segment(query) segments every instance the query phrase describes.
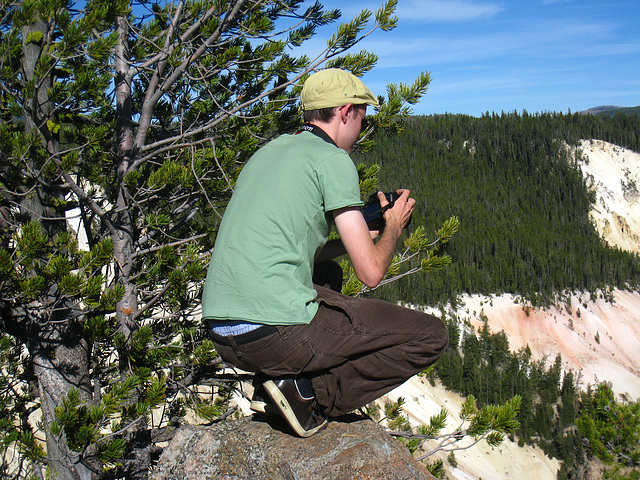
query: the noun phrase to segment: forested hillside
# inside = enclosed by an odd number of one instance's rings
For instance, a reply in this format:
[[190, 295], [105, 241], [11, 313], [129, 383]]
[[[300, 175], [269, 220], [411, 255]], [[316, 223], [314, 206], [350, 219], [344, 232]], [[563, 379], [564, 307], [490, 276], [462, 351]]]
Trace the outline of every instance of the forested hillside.
[[638, 256], [604, 246], [588, 217], [593, 199], [566, 145], [576, 145], [579, 139], [601, 139], [640, 152], [640, 119], [622, 114], [615, 117], [548, 113], [532, 115], [525, 113], [487, 114], [479, 118], [461, 115], [416, 116], [407, 119], [405, 132], [397, 138], [377, 138], [377, 148], [356, 160], [367, 164], [380, 163], [380, 189], [410, 188], [418, 202], [411, 228], [423, 224], [429, 233], [452, 215], [459, 216], [461, 229], [448, 247], [453, 263], [442, 271], [423, 275], [413, 275], [377, 291], [376, 295], [390, 299], [429, 304], [451, 300], [461, 293], [513, 293], [522, 295], [536, 304], [549, 303], [557, 292], [578, 290], [595, 292], [606, 286], [623, 288], [636, 285], [640, 280]]

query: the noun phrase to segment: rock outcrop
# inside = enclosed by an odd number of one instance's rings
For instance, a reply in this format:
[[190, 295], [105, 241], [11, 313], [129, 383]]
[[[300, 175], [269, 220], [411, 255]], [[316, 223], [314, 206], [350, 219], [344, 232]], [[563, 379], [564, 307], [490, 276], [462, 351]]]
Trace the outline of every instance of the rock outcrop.
[[601, 237], [608, 245], [633, 252], [640, 252], [640, 154], [600, 140], [582, 140], [580, 148], [581, 156], [579, 167], [583, 174], [588, 189], [595, 193], [596, 201], [592, 206], [590, 216]]
[[307, 439], [292, 436], [281, 420], [267, 417], [246, 417], [212, 426], [183, 426], [176, 433], [169, 446], [165, 448], [156, 468], [151, 476], [152, 480], [203, 480], [207, 479], [226, 480], [342, 480], [374, 479], [379, 480], [430, 480], [434, 478], [423, 465], [414, 459], [406, 448], [371, 420], [355, 415], [347, 418], [331, 422], [325, 430]]

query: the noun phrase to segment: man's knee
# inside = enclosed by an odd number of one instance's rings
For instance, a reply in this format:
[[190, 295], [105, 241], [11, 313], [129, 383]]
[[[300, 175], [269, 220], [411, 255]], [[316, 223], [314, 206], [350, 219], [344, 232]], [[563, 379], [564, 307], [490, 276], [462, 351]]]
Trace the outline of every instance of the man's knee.
[[417, 335], [418, 343], [415, 347], [415, 354], [421, 357], [421, 361], [426, 368], [432, 364], [443, 355], [447, 348], [449, 343], [449, 335], [445, 324], [438, 318], [434, 316], [425, 314], [427, 318], [424, 324], [424, 329]]
[[449, 334], [446, 326], [443, 321], [437, 318], [438, 330], [437, 328], [438, 333], [437, 333], [436, 337], [439, 341], [440, 346], [438, 350], [443, 353], [447, 349], [449, 342]]

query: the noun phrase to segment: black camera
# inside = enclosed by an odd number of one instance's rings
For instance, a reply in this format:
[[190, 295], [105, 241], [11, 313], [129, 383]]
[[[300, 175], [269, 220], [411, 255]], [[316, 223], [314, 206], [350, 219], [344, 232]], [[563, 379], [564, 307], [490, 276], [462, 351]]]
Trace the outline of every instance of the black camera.
[[[362, 212], [365, 220], [371, 230], [381, 230], [384, 226], [385, 221], [383, 215], [386, 210], [393, 207], [396, 200], [401, 196], [396, 192], [383, 192], [389, 204], [383, 207], [380, 205], [380, 201], [376, 192], [372, 193], [362, 208]], [[410, 219], [406, 226], [410, 224]]]

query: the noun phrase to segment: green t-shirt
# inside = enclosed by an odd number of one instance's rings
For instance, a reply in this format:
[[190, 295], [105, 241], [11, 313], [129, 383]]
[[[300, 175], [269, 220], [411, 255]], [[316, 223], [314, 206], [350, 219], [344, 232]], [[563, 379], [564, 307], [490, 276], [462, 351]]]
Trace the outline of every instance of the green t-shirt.
[[311, 133], [304, 131], [296, 135], [283, 135], [263, 147], [252, 157], [242, 171], [224, 215], [216, 241], [203, 292], [203, 318], [240, 320], [268, 324], [306, 324], [312, 320], [317, 310], [316, 295], [312, 282], [313, 264], [315, 258], [327, 241], [333, 221], [331, 211], [345, 207], [362, 205], [357, 171], [349, 155], [343, 150]]

